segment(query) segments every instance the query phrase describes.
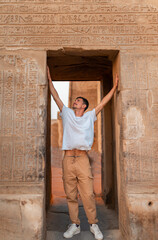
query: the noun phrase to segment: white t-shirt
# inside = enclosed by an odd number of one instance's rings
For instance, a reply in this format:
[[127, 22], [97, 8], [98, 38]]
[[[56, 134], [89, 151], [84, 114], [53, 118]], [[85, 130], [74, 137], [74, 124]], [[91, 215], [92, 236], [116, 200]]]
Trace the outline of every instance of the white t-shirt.
[[60, 112], [60, 116], [62, 117], [63, 127], [63, 141], [62, 150], [70, 150], [75, 149], [86, 150], [90, 150], [93, 143], [94, 135], [94, 123], [97, 119], [96, 114], [94, 109], [91, 111], [86, 112], [82, 117], [77, 117], [72, 109], [69, 108], [64, 105], [62, 109], [62, 112]]

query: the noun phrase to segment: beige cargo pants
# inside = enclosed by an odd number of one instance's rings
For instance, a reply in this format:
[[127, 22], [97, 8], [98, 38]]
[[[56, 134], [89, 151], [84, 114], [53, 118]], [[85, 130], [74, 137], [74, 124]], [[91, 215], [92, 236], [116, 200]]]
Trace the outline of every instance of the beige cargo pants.
[[63, 160], [63, 178], [64, 188], [67, 198], [69, 213], [72, 223], [80, 224], [80, 221], [78, 217], [79, 210], [78, 205], [78, 191], [79, 191], [88, 220], [89, 224], [97, 223], [98, 221], [96, 217], [96, 208], [95, 199], [93, 191], [93, 178], [90, 165], [89, 160], [87, 153], [85, 155], [77, 156], [65, 156]]

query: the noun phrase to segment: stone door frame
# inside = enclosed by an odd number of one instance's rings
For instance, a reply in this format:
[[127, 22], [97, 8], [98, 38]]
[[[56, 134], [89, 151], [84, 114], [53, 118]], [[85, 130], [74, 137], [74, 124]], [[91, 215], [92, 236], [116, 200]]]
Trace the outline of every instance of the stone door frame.
[[[113, 194], [112, 197], [116, 199], [115, 200], [112, 204], [113, 209], [115, 207], [118, 213], [118, 208], [119, 208], [118, 204], [119, 200], [119, 187], [120, 183], [119, 178], [120, 180], [119, 171], [119, 152], [118, 154], [117, 150], [119, 147], [119, 137], [118, 139], [119, 133], [119, 128], [117, 123], [116, 125], [117, 119], [118, 121], [117, 110], [115, 109], [117, 98], [117, 93], [114, 97], [114, 98], [112, 101], [112, 106], [110, 107], [112, 110], [112, 120], [111, 118], [112, 124], [112, 132], [114, 140], [112, 144], [116, 144], [114, 145], [113, 146], [113, 155], [112, 157], [116, 164], [115, 167], [115, 172], [116, 176], [115, 180], [116, 181], [111, 184], [117, 184], [117, 188]], [[102, 56], [108, 56], [109, 58], [112, 62], [112, 71], [113, 79], [115, 79], [115, 75], [117, 71], [118, 75], [120, 70], [119, 67], [119, 51], [113, 50], [103, 50], [102, 52]], [[47, 57], [52, 55], [53, 57], [57, 56], [61, 56], [60, 55], [58, 52], [54, 51], [48, 51], [47, 53]], [[49, 205], [48, 200], [49, 202], [51, 198], [50, 195], [51, 195], [50, 192], [46, 194], [47, 204], [47, 208]], [[89, 51], [82, 51], [78, 54], [81, 56], [82, 54], [87, 56]], [[50, 119], [50, 103], [48, 103], [48, 115]], [[49, 184], [49, 189], [50, 191], [50, 179], [47, 178], [47, 184]], [[50, 162], [48, 167], [49, 169], [45, 170], [50, 173]], [[78, 49], [73, 49], [73, 55], [75, 55], [74, 53], [75, 51], [78, 52]], [[102, 79], [98, 81], [101, 81], [102, 89], [103, 87], [103, 79]], [[95, 51], [97, 52], [96, 48], [94, 51], [93, 49], [93, 53], [94, 55]], [[68, 51], [66, 54], [72, 54], [72, 53]], [[50, 122], [49, 125], [48, 130], [49, 132], [50, 126]], [[48, 149], [47, 153], [48, 152], [50, 154]], [[49, 99], [50, 101], [50, 97], [49, 95]]]

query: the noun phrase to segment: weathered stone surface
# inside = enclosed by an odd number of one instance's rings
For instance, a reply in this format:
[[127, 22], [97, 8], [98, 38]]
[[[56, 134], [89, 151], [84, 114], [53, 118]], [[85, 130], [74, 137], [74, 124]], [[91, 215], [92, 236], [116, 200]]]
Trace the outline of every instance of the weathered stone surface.
[[0, 181], [3, 182], [9, 181], [38, 182], [43, 181], [44, 174], [45, 142], [45, 137], [46, 129], [45, 122], [47, 113], [46, 112], [47, 93], [46, 86], [46, 81], [44, 73], [45, 67], [45, 52], [23, 51], [1, 51], [0, 56], [0, 84], [1, 107], [0, 114], [0, 138], [1, 146], [0, 150], [1, 160]]
[[0, 200], [0, 217], [1, 215], [0, 222], [0, 232], [1, 240], [9, 240], [14, 239], [21, 240], [26, 238], [29, 239], [43, 239], [44, 235], [43, 223], [43, 219], [44, 218], [40, 217], [44, 215], [44, 195], [16, 195], [18, 194], [12, 195], [1, 195]]
[[141, 236], [141, 239], [157, 239], [158, 237], [158, 228], [157, 230], [158, 222], [158, 216], [157, 212], [158, 204], [158, 194], [147, 194], [143, 193], [145, 194], [129, 194], [128, 197], [129, 202], [128, 200], [129, 206], [128, 204], [129, 209], [130, 229], [130, 238], [134, 240], [138, 239], [138, 236]]
[[[2, 2], [0, 10], [2, 14], [0, 20], [1, 24], [0, 31], [1, 35], [0, 42], [0, 46], [32, 46], [36, 47], [41, 46], [92, 46], [105, 46], [117, 49], [117, 46], [126, 46], [158, 44], [157, 23], [158, 3], [154, 0], [146, 0], [142, 3], [132, 0], [129, 4], [123, 0], [117, 2], [113, 0], [107, 1], [92, 0], [80, 1], [72, 0], [68, 2], [63, 0], [55, 1], [35, 1], [30, 4], [30, 1], [11, 1], [13, 5], [9, 5], [10, 0]], [[8, 33], [10, 37], [7, 37]]]
[[16, 239], [23, 240], [27, 235], [27, 239], [44, 239], [44, 223], [45, 215], [44, 211], [45, 205], [44, 187], [46, 140], [46, 120], [47, 92], [45, 74], [45, 52], [25, 51], [18, 50], [14, 51], [4, 50], [0, 52], [0, 139], [0, 219], [1, 223], [0, 230], [0, 235], [2, 240], [7, 240]]
[[[122, 117], [121, 126], [122, 130], [121, 134], [122, 156], [122, 161], [120, 162], [121, 172], [121, 181], [125, 188], [124, 193], [125, 195], [124, 200], [126, 208], [121, 207], [120, 215], [123, 220], [120, 219], [125, 235], [128, 235], [128, 239], [141, 239], [145, 240], [150, 238], [154, 240], [158, 238], [157, 231], [157, 225], [156, 225], [158, 217], [156, 211], [158, 200], [157, 193], [158, 181], [158, 154], [157, 150], [158, 148], [156, 119], [158, 114], [156, 95], [157, 84], [155, 80], [157, 73], [155, 67], [155, 62], [157, 62], [157, 55], [152, 53], [146, 54], [137, 53], [127, 54], [125, 52], [122, 56], [122, 66], [125, 66], [122, 71], [123, 73], [121, 79], [122, 88], [120, 92]], [[126, 218], [126, 222], [122, 218]]]

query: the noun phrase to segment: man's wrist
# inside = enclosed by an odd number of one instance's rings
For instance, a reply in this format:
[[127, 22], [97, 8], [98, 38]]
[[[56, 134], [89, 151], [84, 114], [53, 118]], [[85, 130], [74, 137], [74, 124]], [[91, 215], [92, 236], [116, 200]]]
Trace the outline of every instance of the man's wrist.
[[49, 76], [48, 75], [48, 80], [51, 81], [52, 81], [51, 77]]
[[114, 91], [115, 91], [117, 87], [117, 85], [115, 83], [113, 87]]

